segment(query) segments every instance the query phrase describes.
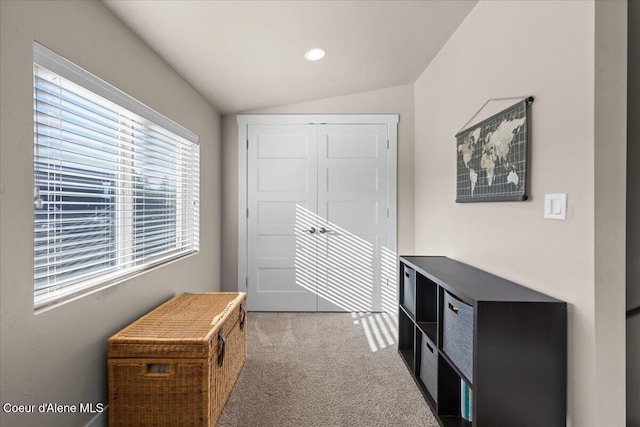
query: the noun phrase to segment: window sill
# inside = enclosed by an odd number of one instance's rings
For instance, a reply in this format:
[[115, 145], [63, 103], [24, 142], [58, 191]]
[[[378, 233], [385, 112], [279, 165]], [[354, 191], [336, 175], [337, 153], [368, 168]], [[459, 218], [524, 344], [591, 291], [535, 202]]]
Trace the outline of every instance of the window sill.
[[193, 250], [179, 255], [174, 254], [158, 259], [154, 263], [133, 269], [129, 269], [125, 272], [115, 272], [85, 281], [54, 291], [40, 295], [34, 297], [34, 314], [37, 315], [79, 299], [119, 284], [126, 281], [163, 266], [171, 264], [197, 254], [200, 250]]

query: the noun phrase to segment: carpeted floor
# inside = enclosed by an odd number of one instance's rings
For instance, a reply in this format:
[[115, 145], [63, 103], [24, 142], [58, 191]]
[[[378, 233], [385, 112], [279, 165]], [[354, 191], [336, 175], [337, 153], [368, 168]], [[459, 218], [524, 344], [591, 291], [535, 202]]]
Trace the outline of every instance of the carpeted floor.
[[218, 427], [239, 426], [249, 427], [326, 426], [439, 426], [397, 352], [396, 323], [388, 314], [314, 313], [253, 313], [248, 315], [248, 353], [245, 366], [218, 422]]

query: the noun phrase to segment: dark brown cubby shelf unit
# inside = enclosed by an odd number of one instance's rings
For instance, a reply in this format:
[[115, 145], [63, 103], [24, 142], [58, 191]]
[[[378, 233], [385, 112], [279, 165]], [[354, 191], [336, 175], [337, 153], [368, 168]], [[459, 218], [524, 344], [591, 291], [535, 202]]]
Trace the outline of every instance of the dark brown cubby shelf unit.
[[[460, 262], [442, 256], [401, 256], [399, 260], [399, 353], [442, 427], [459, 427], [566, 426], [567, 350], [567, 303]], [[471, 422], [463, 420], [461, 406], [461, 379], [470, 387], [472, 396]]]

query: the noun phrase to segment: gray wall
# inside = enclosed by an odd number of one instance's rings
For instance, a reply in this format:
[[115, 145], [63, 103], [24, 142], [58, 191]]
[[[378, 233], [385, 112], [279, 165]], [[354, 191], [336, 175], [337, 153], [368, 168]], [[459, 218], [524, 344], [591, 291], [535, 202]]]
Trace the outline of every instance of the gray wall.
[[[412, 254], [414, 247], [414, 206], [413, 202], [414, 188], [413, 182], [414, 130], [413, 84], [295, 104], [250, 111], [245, 113], [258, 114], [399, 114], [398, 135], [398, 252], [402, 254]], [[223, 239], [222, 266], [222, 287], [226, 290], [236, 290], [237, 282], [237, 255], [238, 251], [237, 230], [238, 150], [236, 114], [223, 116], [223, 216], [222, 231]]]
[[[630, 310], [640, 306], [640, 150], [640, 1], [629, 1], [628, 8], [628, 90], [627, 105], [628, 109], [627, 194], [627, 268], [626, 309]], [[640, 315], [627, 321], [627, 426], [632, 427], [640, 427]]]
[[625, 330], [626, 211], [627, 115], [627, 0], [595, 1], [594, 66], [594, 288], [594, 309], [595, 337], [594, 346], [596, 359], [594, 388], [596, 405], [594, 422], [598, 425], [624, 425], [626, 417], [626, 393], [624, 385], [626, 377]]
[[627, 422], [626, 427], [640, 427], [640, 342], [640, 315], [627, 320]]
[[[4, 1], [0, 1], [0, 94], [0, 310], [1, 314], [0, 347], [1, 401], [17, 404], [107, 402], [106, 339], [127, 324], [175, 294], [184, 291], [198, 292], [218, 290], [220, 273], [220, 117], [214, 109], [153, 52], [97, 1]], [[34, 39], [198, 134], [201, 142], [201, 250], [199, 254], [162, 267], [110, 288], [79, 299], [37, 315], [33, 311], [33, 130], [32, 43]], [[0, 425], [5, 426], [66, 426], [83, 425], [91, 419], [91, 414], [10, 415], [0, 412]]]
[[[569, 302], [568, 426], [624, 426], [624, 289], [625, 155], [625, 109], [626, 71], [626, 2], [561, 1], [551, 2], [479, 2], [415, 84], [415, 245], [416, 253], [449, 256]], [[531, 198], [528, 202], [455, 204], [456, 172], [455, 134], [489, 98], [533, 95], [532, 120]], [[568, 192], [568, 216], [566, 221], [543, 220], [544, 193]]]

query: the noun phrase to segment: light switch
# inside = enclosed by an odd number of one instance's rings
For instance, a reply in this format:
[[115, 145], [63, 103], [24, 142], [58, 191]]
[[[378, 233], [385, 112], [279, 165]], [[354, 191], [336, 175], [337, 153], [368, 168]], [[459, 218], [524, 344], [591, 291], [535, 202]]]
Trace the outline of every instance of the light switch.
[[553, 199], [549, 198], [545, 198], [545, 218], [547, 214], [553, 214]]
[[545, 203], [544, 218], [549, 219], [566, 220], [567, 193], [558, 193], [556, 194], [545, 194]]

